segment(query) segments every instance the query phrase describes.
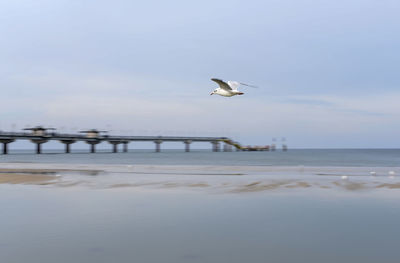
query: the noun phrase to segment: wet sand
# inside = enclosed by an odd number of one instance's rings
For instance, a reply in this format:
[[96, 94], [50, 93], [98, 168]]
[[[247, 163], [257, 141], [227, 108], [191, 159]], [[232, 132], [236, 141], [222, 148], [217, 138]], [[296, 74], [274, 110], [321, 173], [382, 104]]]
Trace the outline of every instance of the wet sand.
[[298, 189], [316, 188], [321, 189], [338, 189], [350, 191], [355, 191], [377, 189], [400, 189], [400, 168], [371, 167], [302, 167], [254, 166], [213, 166], [173, 165], [120, 165], [58, 164], [31, 164], [5, 163], [0, 165], [0, 184], [18, 184], [45, 185], [61, 187], [67, 187], [82, 186], [92, 188], [128, 188], [141, 187], [159, 189], [197, 189], [218, 192], [243, 193], [283, 190], [287, 191]]
[[[29, 167], [29, 165], [24, 168], [0, 168], [0, 184], [25, 184], [42, 185], [46, 185], [55, 184], [59, 182], [61, 178], [61, 174], [68, 174], [72, 173], [85, 174], [96, 174], [100, 172], [95, 170], [87, 170], [65, 169], [55, 169], [39, 168]], [[8, 164], [7, 166], [13, 166]]]
[[57, 177], [49, 175], [34, 174], [6, 173], [0, 173], [0, 184], [34, 184], [38, 185], [49, 184], [53, 183], [52, 181], [57, 179]]

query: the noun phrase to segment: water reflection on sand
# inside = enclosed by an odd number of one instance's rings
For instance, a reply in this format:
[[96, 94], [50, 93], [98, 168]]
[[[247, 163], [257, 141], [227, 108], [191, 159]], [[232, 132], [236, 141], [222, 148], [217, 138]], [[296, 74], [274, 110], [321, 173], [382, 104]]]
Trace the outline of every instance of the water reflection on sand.
[[376, 174], [370, 175], [371, 168], [330, 167], [194, 166], [120, 165], [10, 164], [0, 165], [0, 205], [2, 213], [0, 220], [0, 248], [1, 262], [60, 263], [80, 262], [97, 263], [165, 262], [170, 263], [200, 262], [204, 263], [283, 262], [333, 263], [342, 262], [398, 262], [398, 246], [400, 239], [398, 224], [400, 217], [398, 168], [389, 168], [397, 174], [388, 174], [388, 168], [373, 168]]
[[176, 188], [205, 190], [209, 192], [226, 192], [235, 193], [258, 192], [276, 190], [284, 190], [313, 188], [324, 189], [338, 189], [351, 191], [379, 189], [400, 189], [400, 183], [400, 168], [370, 167], [304, 167], [244, 166], [205, 166], [183, 165], [96, 165], [56, 164], [15, 164], [9, 163], [0, 165], [0, 184], [22, 184], [45, 185], [60, 187], [80, 186], [99, 189], [137, 187], [160, 189], [171, 189]]

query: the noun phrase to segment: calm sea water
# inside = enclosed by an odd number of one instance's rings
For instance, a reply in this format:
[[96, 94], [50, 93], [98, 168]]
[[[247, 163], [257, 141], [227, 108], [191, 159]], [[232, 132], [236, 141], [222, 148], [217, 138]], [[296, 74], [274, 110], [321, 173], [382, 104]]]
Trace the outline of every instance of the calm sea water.
[[0, 185], [0, 204], [2, 212], [0, 219], [0, 247], [1, 261], [9, 263], [65, 263], [74, 262], [97, 263], [163, 262], [170, 263], [201, 262], [241, 263], [246, 262], [260, 263], [269, 262], [316, 262], [335, 263], [339, 262], [386, 263], [398, 262], [398, 245], [400, 241], [400, 231], [398, 225], [400, 221], [400, 195], [399, 191], [346, 193], [330, 191], [321, 192], [309, 190], [289, 193], [273, 192], [253, 194], [223, 194], [213, 195], [195, 192], [175, 191], [146, 191], [127, 188], [104, 190], [91, 190], [79, 188], [59, 188]]
[[[115, 173], [70, 175], [64, 179], [79, 180], [85, 184], [28, 185], [24, 184], [0, 184], [0, 261], [10, 263], [68, 263], [73, 262], [96, 263], [160, 262], [173, 263], [199, 262], [206, 263], [266, 263], [294, 262], [317, 263], [357, 262], [368, 263], [397, 263], [400, 240], [400, 180], [399, 176], [400, 150], [291, 150], [287, 152], [223, 152], [195, 151], [188, 153], [171, 150], [159, 153], [140, 151], [127, 153], [69, 154], [58, 153], [37, 155], [22, 151], [0, 157], [0, 167], [27, 167], [33, 165], [45, 168], [63, 164], [69, 167], [84, 167], [77, 164], [114, 169]], [[331, 175], [305, 174], [301, 169], [284, 166], [312, 166], [315, 171], [324, 165]], [[256, 182], [262, 181], [275, 183], [282, 179], [288, 184], [279, 188], [267, 187], [260, 192]], [[140, 183], [157, 182], [165, 187], [127, 187], [123, 182]], [[376, 176], [371, 176], [369, 167], [381, 167], [383, 172]], [[189, 187], [192, 183], [207, 182], [209, 186], [193, 188]], [[343, 180], [341, 174], [355, 171], [353, 177]], [[232, 187], [249, 190], [235, 192], [215, 189], [231, 189]], [[295, 187], [297, 180], [314, 185], [300, 184]], [[387, 172], [392, 170], [397, 174], [389, 176]], [[240, 168], [240, 175], [231, 172]], [[151, 173], [137, 173], [142, 169]], [[120, 187], [108, 187], [116, 183]]]
[[45, 154], [39, 155], [33, 154], [32, 151], [15, 151], [8, 155], [0, 155], [0, 162], [22, 162], [45, 163], [80, 163], [103, 164], [150, 164], [173, 165], [230, 165], [251, 166], [255, 165], [266, 166], [346, 166], [393, 167], [400, 166], [400, 149], [324, 149], [318, 150], [308, 149], [306, 150], [297, 149], [284, 152], [280, 151], [270, 152], [212, 152], [205, 150], [196, 150], [186, 153], [181, 150], [165, 150], [160, 153], [156, 153], [150, 150], [142, 150], [125, 153], [111, 153], [103, 151], [95, 154], [91, 154], [84, 151], [76, 151], [75, 153], [65, 154], [55, 151], [49, 151]]

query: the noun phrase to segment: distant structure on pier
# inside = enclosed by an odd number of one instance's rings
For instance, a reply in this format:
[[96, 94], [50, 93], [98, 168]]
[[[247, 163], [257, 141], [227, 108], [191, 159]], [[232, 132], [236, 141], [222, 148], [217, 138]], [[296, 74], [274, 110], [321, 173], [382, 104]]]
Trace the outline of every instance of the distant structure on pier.
[[81, 131], [79, 132], [81, 133], [85, 133], [88, 138], [98, 138], [100, 135], [100, 133], [106, 133], [109, 131], [101, 131], [94, 129], [89, 129], [91, 130]]
[[54, 128], [46, 128], [41, 126], [37, 126], [35, 127], [22, 129], [24, 130], [28, 130], [32, 132], [32, 135], [37, 136], [44, 136], [46, 135], [48, 130], [57, 130]]
[[276, 149], [276, 138], [272, 138], [272, 143], [270, 147], [271, 152], [272, 151], [275, 151]]
[[286, 143], [286, 138], [284, 137], [282, 137], [282, 149], [283, 151], [287, 151], [288, 149]]

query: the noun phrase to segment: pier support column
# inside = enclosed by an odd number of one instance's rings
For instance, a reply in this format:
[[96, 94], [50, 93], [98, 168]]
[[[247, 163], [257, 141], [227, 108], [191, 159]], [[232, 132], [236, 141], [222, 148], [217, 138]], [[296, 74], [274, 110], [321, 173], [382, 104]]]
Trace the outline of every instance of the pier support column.
[[231, 152], [232, 150], [232, 145], [228, 144], [225, 143], [223, 147], [223, 151], [226, 152]]
[[4, 143], [3, 141], [3, 154], [8, 154], [8, 143]]
[[3, 148], [2, 150], [3, 154], [8, 154], [8, 144], [15, 141], [14, 139], [2, 139], [4, 140], [0, 140], [0, 144], [1, 143], [3, 144]]
[[214, 141], [210, 143], [212, 143], [212, 151], [215, 152], [219, 152], [220, 148], [220, 143], [218, 141]]
[[158, 140], [154, 141], [154, 142], [156, 146], [155, 151], [156, 152], [160, 152], [161, 150], [160, 146], [162, 142], [161, 140]]
[[282, 147], [282, 151], [287, 151], [288, 149], [286, 144], [283, 144]]
[[36, 152], [37, 154], [41, 154], [41, 144], [43, 143], [36, 143]]
[[35, 139], [30, 141], [36, 144], [36, 154], [41, 154], [42, 152], [41, 146], [42, 144], [47, 142], [49, 140], [41, 139]]
[[126, 153], [128, 152], [128, 143], [130, 142], [123, 142], [123, 152]]
[[101, 142], [99, 141], [86, 141], [86, 143], [90, 144], [90, 151], [91, 153], [95, 153], [96, 151], [95, 146]]
[[109, 143], [113, 145], [113, 153], [117, 153], [118, 151], [118, 144], [122, 143], [119, 141], [109, 141]]
[[185, 142], [184, 140], [185, 148], [185, 152], [190, 152], [190, 145], [192, 141], [188, 140], [186, 140]]
[[76, 142], [74, 141], [76, 140], [61, 140], [60, 142], [64, 144], [65, 144], [65, 153], [70, 153], [70, 145]]

